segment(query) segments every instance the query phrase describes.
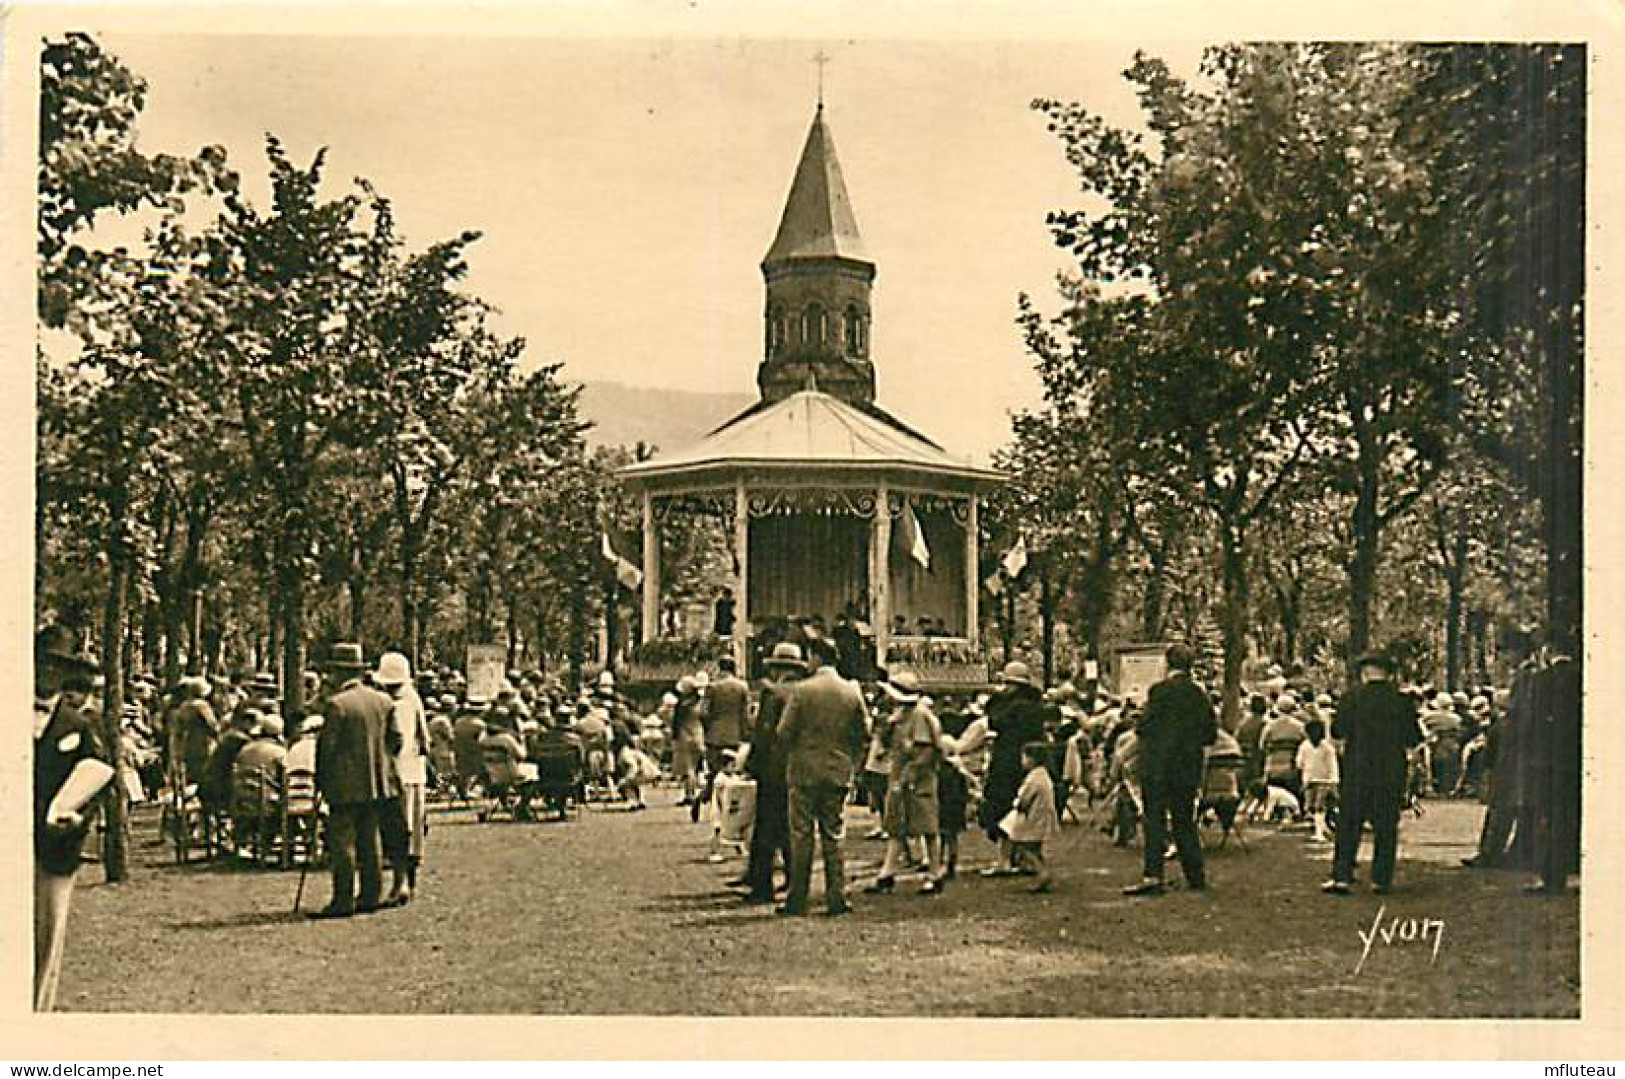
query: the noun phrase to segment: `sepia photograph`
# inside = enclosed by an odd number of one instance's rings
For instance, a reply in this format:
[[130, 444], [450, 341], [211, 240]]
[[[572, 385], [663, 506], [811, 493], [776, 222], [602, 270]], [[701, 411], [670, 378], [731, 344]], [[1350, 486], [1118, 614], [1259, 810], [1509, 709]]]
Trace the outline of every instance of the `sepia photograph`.
[[6, 61], [37, 72], [37, 135], [33, 343], [33, 1012], [134, 1014], [1360, 1020], [1581, 1019], [1583, 730], [1582, 668], [1593, 617], [1586, 582], [1588, 133], [1593, 51], [1586, 42], [1174, 35], [1167, 24], [1099, 38], [478, 33], [447, 20], [435, 34], [80, 24], [58, 11], [53, 32], [6, 41]]

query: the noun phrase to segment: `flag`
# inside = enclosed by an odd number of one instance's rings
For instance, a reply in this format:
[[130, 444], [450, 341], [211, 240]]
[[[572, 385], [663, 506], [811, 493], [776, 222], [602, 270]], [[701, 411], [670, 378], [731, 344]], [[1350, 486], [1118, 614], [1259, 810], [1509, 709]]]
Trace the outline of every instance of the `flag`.
[[602, 536], [602, 555], [614, 568], [616, 577], [621, 586], [629, 590], [635, 591], [641, 586], [643, 578], [642, 571], [628, 560], [620, 556], [615, 550], [606, 531]]
[[1024, 537], [1018, 537], [1017, 542], [1005, 555], [1002, 561], [1002, 567], [1005, 575], [1013, 579], [1019, 576], [1028, 563], [1028, 558]]
[[922, 527], [910, 503], [905, 503], [901, 521], [903, 541], [908, 548], [910, 556], [924, 569], [930, 569], [930, 554]]

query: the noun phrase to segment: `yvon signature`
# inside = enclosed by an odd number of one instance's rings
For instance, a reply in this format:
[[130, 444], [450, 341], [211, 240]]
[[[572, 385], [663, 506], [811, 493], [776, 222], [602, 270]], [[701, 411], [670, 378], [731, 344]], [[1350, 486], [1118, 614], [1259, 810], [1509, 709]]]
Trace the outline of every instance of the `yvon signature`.
[[1362, 953], [1353, 973], [1359, 974], [1375, 945], [1379, 943], [1386, 947], [1397, 946], [1426, 945], [1431, 941], [1432, 951], [1429, 965], [1436, 963], [1446, 927], [1443, 919], [1392, 916], [1385, 924], [1386, 905], [1379, 907], [1369, 931], [1357, 930], [1362, 946]]

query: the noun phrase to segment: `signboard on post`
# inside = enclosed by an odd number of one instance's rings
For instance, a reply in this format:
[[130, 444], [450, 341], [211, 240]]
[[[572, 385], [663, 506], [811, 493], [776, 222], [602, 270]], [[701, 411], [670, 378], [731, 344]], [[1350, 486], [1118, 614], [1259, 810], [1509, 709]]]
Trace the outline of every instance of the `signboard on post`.
[[1157, 643], [1121, 646], [1116, 651], [1116, 693], [1123, 698], [1132, 698], [1143, 704], [1151, 686], [1162, 680], [1166, 675], [1165, 645]]
[[467, 693], [469, 697], [490, 700], [495, 698], [506, 675], [507, 650], [504, 646], [496, 644], [474, 644], [467, 647]]

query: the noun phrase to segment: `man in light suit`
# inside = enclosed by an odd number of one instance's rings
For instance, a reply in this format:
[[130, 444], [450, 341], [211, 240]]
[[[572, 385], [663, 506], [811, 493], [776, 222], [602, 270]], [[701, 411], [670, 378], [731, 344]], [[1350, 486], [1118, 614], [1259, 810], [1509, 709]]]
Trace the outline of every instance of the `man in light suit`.
[[[316, 754], [317, 786], [330, 807], [329, 836], [333, 891], [328, 907], [311, 915], [317, 918], [342, 918], [379, 909], [382, 889], [380, 822], [387, 804], [399, 795], [390, 745], [393, 705], [392, 697], [362, 684], [360, 677], [365, 668], [359, 643], [335, 643], [328, 659], [329, 674], [340, 688], [327, 702]], [[359, 900], [355, 893], [357, 868], [360, 876]]]
[[844, 833], [843, 810], [857, 763], [862, 760], [868, 736], [867, 710], [859, 687], [836, 672], [837, 652], [826, 638], [809, 641], [816, 672], [794, 687], [776, 732], [787, 763], [791, 841], [790, 887], [786, 901], [775, 913], [794, 916], [806, 914], [810, 887], [815, 827], [822, 846], [827, 912], [834, 916], [851, 912], [846, 898], [842, 842]]

